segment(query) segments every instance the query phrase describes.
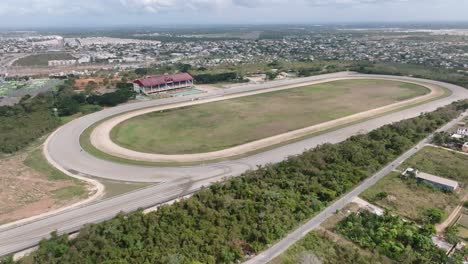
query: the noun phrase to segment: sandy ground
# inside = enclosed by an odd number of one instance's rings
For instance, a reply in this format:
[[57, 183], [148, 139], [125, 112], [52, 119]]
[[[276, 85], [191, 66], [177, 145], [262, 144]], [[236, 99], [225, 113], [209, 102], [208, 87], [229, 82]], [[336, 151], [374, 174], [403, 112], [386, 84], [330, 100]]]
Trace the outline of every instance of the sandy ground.
[[223, 89], [221, 88], [210, 85], [196, 85], [195, 88], [201, 90], [208, 92], [214, 92], [218, 91]]
[[12, 157], [0, 160], [0, 167], [2, 168], [0, 172], [0, 225], [8, 222], [26, 218], [55, 210], [59, 208], [73, 204], [81, 199], [63, 200], [55, 200], [52, 194], [52, 191], [65, 187], [77, 185], [73, 182], [68, 180], [61, 180], [53, 181], [48, 179], [48, 176], [34, 170], [28, 167], [23, 163], [29, 153], [26, 152]]
[[[262, 93], [288, 89], [304, 86], [327, 82], [350, 79], [370, 79], [361, 77], [336, 78], [319, 81], [309, 82], [251, 92], [246, 93], [195, 101], [143, 109], [123, 114], [108, 120], [96, 127], [91, 134], [91, 143], [99, 150], [114, 156], [132, 160], [155, 162], [197, 162], [206, 161], [235, 156], [258, 150], [269, 146], [296, 139], [315, 133], [369, 118], [381, 114], [387, 113], [408, 106], [427, 101], [443, 95], [444, 91], [441, 87], [421, 82], [407, 82], [424, 86], [432, 90], [429, 94], [419, 97], [359, 113], [345, 117], [289, 132], [255, 141], [223, 150], [196, 154], [191, 154], [169, 155], [145, 153], [131, 150], [124, 148], [118, 145], [111, 140], [110, 135], [112, 128], [124, 121], [137, 116], [156, 111], [206, 103], [230, 99]], [[376, 78], [374, 79], [393, 80], [392, 78]]]

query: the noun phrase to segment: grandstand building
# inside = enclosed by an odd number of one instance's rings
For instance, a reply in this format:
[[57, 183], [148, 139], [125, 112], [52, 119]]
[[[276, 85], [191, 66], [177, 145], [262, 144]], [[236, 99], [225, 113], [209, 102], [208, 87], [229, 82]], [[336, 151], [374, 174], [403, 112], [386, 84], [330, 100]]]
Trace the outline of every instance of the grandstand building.
[[163, 75], [159, 75], [149, 76], [143, 79], [138, 79], [133, 82], [134, 86], [134, 90], [139, 93], [150, 94], [162, 92], [177, 89], [185, 88], [189, 88], [193, 87], [193, 78], [190, 74], [186, 73], [177, 73], [179, 74]]

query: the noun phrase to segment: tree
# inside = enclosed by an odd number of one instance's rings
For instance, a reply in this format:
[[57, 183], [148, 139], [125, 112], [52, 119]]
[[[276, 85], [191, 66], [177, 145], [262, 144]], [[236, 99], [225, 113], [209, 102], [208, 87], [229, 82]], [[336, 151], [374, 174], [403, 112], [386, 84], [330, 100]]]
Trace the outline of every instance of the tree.
[[93, 81], [89, 81], [87, 84], [85, 89], [88, 91], [92, 91], [98, 88], [98, 84], [97, 83]]
[[187, 72], [191, 70], [192, 68], [193, 67], [189, 64], [184, 64], [180, 63], [176, 65], [178, 66], [177, 67], [178, 71], [183, 72]]
[[268, 80], [275, 80], [278, 75], [278, 73], [273, 71], [268, 71], [266, 74]]
[[60, 116], [67, 116], [72, 115], [78, 112], [79, 112], [79, 103], [71, 97], [66, 97], [64, 98], [60, 98], [58, 103], [57, 101], [57, 106], [58, 112]]
[[376, 194], [375, 197], [376, 201], [381, 200], [382, 200], [388, 197], [388, 193], [386, 192], [380, 192]]
[[134, 70], [135, 74], [142, 76], [143, 75], [147, 75], [149, 72], [147, 68], [138, 68]]
[[437, 208], [430, 208], [429, 210], [428, 208], [424, 214], [423, 221], [427, 223], [434, 224], [441, 222], [445, 216], [445, 211], [442, 210]]

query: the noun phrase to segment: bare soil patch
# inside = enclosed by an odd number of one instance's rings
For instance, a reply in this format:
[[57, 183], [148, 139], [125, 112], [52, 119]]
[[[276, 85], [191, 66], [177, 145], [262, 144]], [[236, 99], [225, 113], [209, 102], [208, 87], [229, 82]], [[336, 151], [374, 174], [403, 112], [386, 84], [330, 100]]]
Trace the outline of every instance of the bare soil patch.
[[0, 172], [0, 224], [2, 224], [48, 212], [75, 203], [88, 195], [87, 186], [77, 181], [70, 179], [55, 179], [46, 173], [40, 172], [25, 165], [24, 162], [32, 152], [28, 151], [11, 157], [0, 159], [0, 168], [2, 168]]

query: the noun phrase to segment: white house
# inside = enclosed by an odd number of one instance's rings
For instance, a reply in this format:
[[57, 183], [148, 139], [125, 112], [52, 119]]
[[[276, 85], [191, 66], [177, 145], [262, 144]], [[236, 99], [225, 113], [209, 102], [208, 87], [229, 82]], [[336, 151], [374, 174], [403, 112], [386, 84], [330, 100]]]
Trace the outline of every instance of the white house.
[[460, 127], [462, 128], [458, 128], [456, 134], [458, 134], [464, 136], [468, 135], [468, 127]]

